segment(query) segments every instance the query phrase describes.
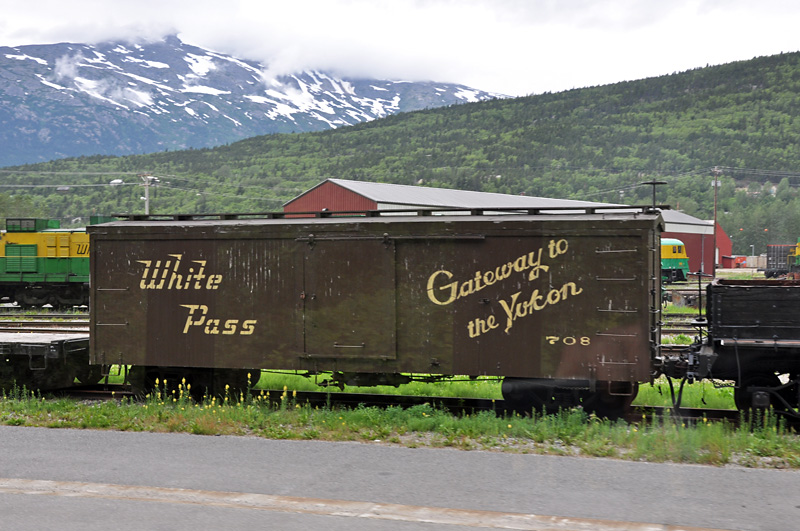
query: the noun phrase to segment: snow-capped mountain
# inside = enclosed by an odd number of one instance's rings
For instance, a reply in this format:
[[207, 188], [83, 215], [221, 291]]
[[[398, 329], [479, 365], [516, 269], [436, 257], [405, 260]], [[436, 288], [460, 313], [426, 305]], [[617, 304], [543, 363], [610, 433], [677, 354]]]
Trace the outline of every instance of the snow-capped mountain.
[[93, 45], [67, 43], [0, 48], [0, 167], [73, 156], [101, 154], [122, 155], [214, 146], [261, 134], [316, 131], [364, 122], [399, 112], [484, 100], [502, 96], [452, 84], [339, 78], [316, 70], [272, 78], [267, 76], [269, 66], [188, 45], [173, 36], [154, 43], [109, 42]]

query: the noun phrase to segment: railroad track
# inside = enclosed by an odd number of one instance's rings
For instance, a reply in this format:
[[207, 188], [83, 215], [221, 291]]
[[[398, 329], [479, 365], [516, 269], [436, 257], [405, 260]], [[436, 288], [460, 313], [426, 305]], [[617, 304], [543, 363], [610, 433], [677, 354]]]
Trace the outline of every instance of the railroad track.
[[89, 323], [88, 314], [64, 313], [52, 313], [29, 315], [7, 312], [0, 312], [0, 332], [70, 333], [85, 334], [89, 332]]
[[89, 333], [89, 323], [88, 319], [83, 319], [67, 321], [58, 321], [50, 319], [25, 319], [7, 320], [0, 318], [0, 332], [13, 332], [60, 333], [68, 333], [85, 334]]
[[66, 312], [46, 311], [48, 309], [38, 310], [34, 313], [28, 310], [17, 308], [6, 308], [0, 307], [0, 318], [8, 317], [25, 318], [57, 319], [74, 318], [84, 318], [88, 319], [89, 315], [89, 311], [76, 311]]
[[677, 334], [696, 335], [701, 328], [700, 324], [705, 323], [703, 315], [700, 315], [696, 312], [678, 313], [666, 314], [662, 316], [661, 332], [668, 335]]

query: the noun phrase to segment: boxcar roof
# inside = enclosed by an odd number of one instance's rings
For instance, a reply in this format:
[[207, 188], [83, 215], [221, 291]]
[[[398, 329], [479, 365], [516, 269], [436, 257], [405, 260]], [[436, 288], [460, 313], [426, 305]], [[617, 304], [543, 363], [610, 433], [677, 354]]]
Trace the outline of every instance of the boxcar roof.
[[92, 234], [124, 232], [131, 229], [152, 230], [159, 228], [198, 227], [238, 227], [308, 225], [320, 226], [364, 224], [429, 223], [454, 224], [482, 222], [495, 223], [513, 223], [529, 221], [546, 222], [617, 220], [621, 221], [646, 220], [664, 222], [660, 212], [645, 208], [627, 207], [607, 207], [609, 208], [565, 209], [528, 210], [524, 212], [517, 210], [504, 211], [495, 209], [485, 212], [473, 210], [411, 211], [372, 211], [349, 215], [326, 213], [309, 213], [304, 217], [298, 217], [298, 213], [236, 214], [153, 216], [134, 216], [130, 219], [89, 226], [87, 230]]

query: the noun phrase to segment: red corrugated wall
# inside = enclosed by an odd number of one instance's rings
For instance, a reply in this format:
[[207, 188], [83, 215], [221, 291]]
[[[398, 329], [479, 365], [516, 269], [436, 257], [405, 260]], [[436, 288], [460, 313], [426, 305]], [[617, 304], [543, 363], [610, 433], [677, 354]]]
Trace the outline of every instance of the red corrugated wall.
[[331, 182], [325, 182], [284, 205], [284, 212], [316, 212], [325, 209], [332, 212], [341, 211], [360, 211], [377, 209], [377, 203], [338, 185]]
[[[713, 274], [714, 252], [713, 253], [714, 240], [713, 235], [705, 235], [674, 232], [663, 232], [661, 238], [675, 238], [684, 242], [689, 260], [689, 264], [690, 272], [700, 272], [702, 264], [702, 272], [709, 274]], [[732, 242], [726, 233], [717, 224], [718, 267], [723, 267], [723, 257], [732, 255]]]

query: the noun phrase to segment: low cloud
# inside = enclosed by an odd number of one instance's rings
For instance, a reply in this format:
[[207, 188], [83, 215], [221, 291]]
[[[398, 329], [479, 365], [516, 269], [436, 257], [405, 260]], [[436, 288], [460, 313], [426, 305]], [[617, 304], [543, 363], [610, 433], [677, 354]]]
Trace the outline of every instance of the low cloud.
[[78, 89], [92, 96], [112, 101], [119, 105], [127, 106], [131, 105], [138, 106], [150, 105], [153, 101], [151, 93], [147, 90], [136, 90], [112, 78], [92, 79], [81, 77], [80, 72], [81, 63], [85, 60], [81, 52], [74, 55], [65, 55], [55, 60], [54, 74], [55, 80], [63, 84], [68, 82]]
[[[666, 2], [643, 2], [639, 0], [392, 0], [201, 0], [140, 0], [134, 3], [100, 2], [93, 0], [33, 0], [34, 5], [18, 2], [5, 6], [0, 31], [0, 45], [14, 45], [65, 42], [91, 43], [104, 40], [153, 39], [177, 32], [185, 42], [268, 65], [267, 80], [305, 69], [323, 70], [345, 76], [454, 82], [489, 91], [519, 95], [568, 89], [652, 76], [765, 55], [799, 50], [795, 32], [800, 20], [800, 3], [793, 0], [678, 0]], [[64, 63], [64, 77], [70, 75], [69, 63]]]
[[73, 56], [65, 55], [57, 59], [56, 58], [54, 72], [56, 81], [73, 80], [77, 76], [79, 64], [84, 60], [83, 54], [79, 53]]

